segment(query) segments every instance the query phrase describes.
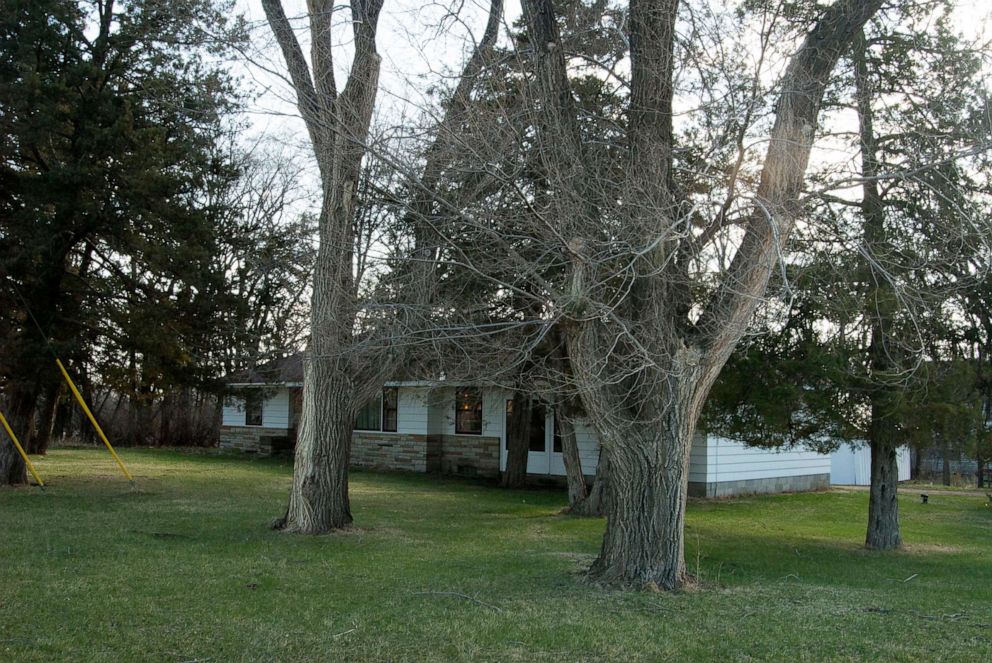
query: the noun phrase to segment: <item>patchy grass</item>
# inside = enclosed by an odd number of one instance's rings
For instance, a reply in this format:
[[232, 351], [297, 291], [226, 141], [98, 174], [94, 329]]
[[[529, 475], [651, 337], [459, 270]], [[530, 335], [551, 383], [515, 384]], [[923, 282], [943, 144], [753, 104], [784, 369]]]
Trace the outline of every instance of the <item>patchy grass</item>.
[[701, 580], [699, 588], [682, 594], [621, 593], [588, 586], [579, 573], [596, 554], [604, 522], [558, 515], [565, 499], [557, 492], [503, 491], [473, 483], [419, 476], [353, 474], [352, 499], [358, 530], [342, 535], [299, 537], [270, 531], [266, 524], [282, 510], [292, 476], [289, 463], [150, 450], [123, 450], [124, 457], [138, 481], [130, 488], [106, 454], [95, 450], [58, 450], [36, 462], [50, 489], [0, 489], [0, 660], [18, 661], [461, 660], [520, 661], [723, 660], [992, 660], [992, 512], [983, 497], [934, 494], [925, 506], [911, 493], [901, 503], [906, 551], [872, 554], [861, 549], [868, 494], [850, 491], [691, 503], [688, 516], [686, 561]]

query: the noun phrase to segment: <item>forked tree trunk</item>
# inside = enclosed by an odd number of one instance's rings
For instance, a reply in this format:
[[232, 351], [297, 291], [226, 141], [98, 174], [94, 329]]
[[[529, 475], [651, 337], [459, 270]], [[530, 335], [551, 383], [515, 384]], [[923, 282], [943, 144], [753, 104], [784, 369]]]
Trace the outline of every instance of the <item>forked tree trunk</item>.
[[898, 468], [896, 446], [890, 442], [880, 440], [871, 444], [871, 478], [869, 494], [869, 509], [866, 548], [884, 550], [898, 548], [901, 544], [897, 495], [898, 477]]
[[354, 272], [355, 233], [354, 222], [356, 195], [377, 89], [381, 59], [376, 50], [376, 28], [383, 0], [350, 0], [353, 58], [344, 89], [338, 94], [335, 82], [332, 17], [335, 7], [331, 0], [308, 1], [311, 55], [307, 60], [280, 0], [261, 0], [266, 17], [283, 54], [297, 97], [297, 106], [307, 129], [321, 177], [323, 199], [319, 224], [319, 243], [311, 303], [311, 334], [304, 372], [303, 405], [295, 455], [294, 479], [286, 516], [275, 525], [286, 531], [316, 535], [348, 526], [352, 521], [348, 493], [348, 469], [354, 418], [373, 384], [379, 390], [391, 363], [383, 352], [361, 364], [354, 343], [359, 294]]
[[[879, 9], [883, 0], [837, 0], [828, 6], [791, 59], [783, 77], [754, 208], [742, 225], [744, 236], [718, 287], [691, 321], [679, 313], [690, 310], [688, 272], [679, 271], [700, 255], [697, 243], [684, 241], [671, 174], [674, 151], [672, 128], [677, 0], [629, 3], [630, 64], [629, 153], [623, 211], [629, 217], [632, 242], [657, 236], [657, 243], [637, 254], [638, 271], [626, 308], [599, 300], [594, 285], [617, 275], [596, 273], [599, 263], [585, 249], [601, 232], [601, 216], [589, 194], [588, 170], [582, 167], [585, 155], [552, 0], [525, 0], [521, 3], [530, 34], [542, 111], [537, 131], [542, 156], [554, 188], [555, 214], [566, 239], [572, 268], [563, 304], [569, 355], [585, 411], [590, 415], [609, 460], [607, 526], [601, 553], [589, 572], [593, 578], [611, 584], [676, 589], [688, 581], [682, 554], [690, 443], [704, 398], [751, 320], [802, 207], [800, 199], [823, 96], [836, 62], [868, 19]], [[628, 318], [609, 327], [621, 310]], [[624, 350], [637, 358], [625, 363]]]
[[608, 456], [601, 450], [596, 472], [592, 485], [589, 487], [587, 496], [582, 500], [570, 506], [570, 513], [575, 515], [597, 517], [606, 515], [607, 491], [609, 472], [609, 463]]
[[348, 469], [350, 458], [351, 439], [355, 414], [347, 406], [353, 399], [349, 386], [350, 380], [333, 358], [308, 353], [305, 364], [302, 411], [295, 455], [293, 484], [286, 516], [274, 525], [286, 532], [305, 534], [320, 534], [347, 527], [353, 522], [348, 491]]
[[506, 467], [501, 478], [501, 486], [505, 488], [519, 488], [525, 484], [529, 451], [530, 426], [532, 414], [533, 403], [530, 395], [522, 390], [514, 392], [512, 403], [512, 415], [508, 418]]

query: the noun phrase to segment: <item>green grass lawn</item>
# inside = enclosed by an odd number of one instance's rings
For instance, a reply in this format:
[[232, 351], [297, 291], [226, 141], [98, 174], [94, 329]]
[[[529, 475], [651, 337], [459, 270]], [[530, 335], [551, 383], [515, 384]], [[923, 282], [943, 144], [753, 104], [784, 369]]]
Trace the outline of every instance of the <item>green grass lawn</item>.
[[992, 660], [992, 512], [984, 497], [932, 494], [928, 506], [909, 493], [901, 503], [905, 551], [871, 554], [861, 549], [868, 494], [854, 491], [764, 497], [689, 504], [686, 561], [701, 580], [699, 589], [681, 594], [623, 593], [586, 585], [580, 573], [597, 551], [604, 521], [558, 515], [565, 498], [557, 491], [504, 491], [477, 484], [429, 477], [354, 473], [351, 485], [356, 531], [320, 537], [291, 536], [268, 530], [267, 523], [283, 509], [292, 474], [289, 462], [125, 448], [121, 453], [137, 480], [132, 489], [104, 451], [58, 450], [36, 462], [50, 489], [0, 489], [0, 661], [477, 660], [505, 661], [746, 660]]

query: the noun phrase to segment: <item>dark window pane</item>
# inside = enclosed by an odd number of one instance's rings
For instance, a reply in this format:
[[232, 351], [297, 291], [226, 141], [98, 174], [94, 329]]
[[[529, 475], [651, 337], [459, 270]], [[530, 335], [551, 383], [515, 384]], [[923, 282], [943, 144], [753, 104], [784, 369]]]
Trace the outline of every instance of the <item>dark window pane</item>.
[[263, 394], [256, 391], [246, 393], [245, 404], [245, 423], [249, 426], [261, 426], [263, 422]]
[[360, 411], [356, 419], [355, 430], [360, 430], [377, 431], [381, 430], [381, 397], [377, 396], [368, 402]]
[[563, 449], [562, 444], [562, 440], [557, 416], [553, 416], [553, 451], [556, 453], [562, 453]]
[[544, 453], [546, 450], [545, 424], [546, 412], [544, 404], [539, 402], [533, 402], [531, 410], [531, 420], [529, 430], [529, 451]]
[[397, 432], [398, 408], [398, 388], [383, 388], [382, 405], [382, 431]]
[[476, 388], [461, 388], [456, 390], [456, 413], [455, 430], [456, 434], [482, 434], [482, 404], [481, 391]]

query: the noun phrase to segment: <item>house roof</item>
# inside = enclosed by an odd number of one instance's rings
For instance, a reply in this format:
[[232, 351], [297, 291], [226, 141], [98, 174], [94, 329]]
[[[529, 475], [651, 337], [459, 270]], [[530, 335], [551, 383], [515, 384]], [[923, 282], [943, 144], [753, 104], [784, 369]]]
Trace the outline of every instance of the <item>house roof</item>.
[[[288, 386], [295, 387], [302, 386], [304, 378], [303, 353], [296, 353], [260, 364], [255, 367], [232, 373], [223, 378], [228, 387], [277, 386]], [[392, 375], [392, 379], [384, 381], [384, 386], [392, 387], [396, 386], [427, 387], [445, 385], [453, 387], [460, 386], [475, 386], [483, 384], [485, 381], [469, 379], [448, 379], [442, 375], [432, 379], [422, 377], [430, 374], [429, 370], [416, 364], [409, 364]]]
[[267, 385], [291, 383], [303, 383], [303, 369], [302, 352], [287, 356], [266, 362], [255, 367], [236, 372], [226, 376], [225, 381], [230, 385]]

